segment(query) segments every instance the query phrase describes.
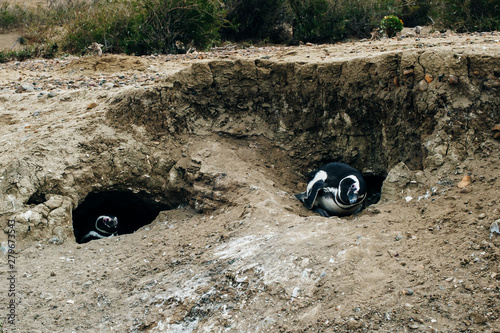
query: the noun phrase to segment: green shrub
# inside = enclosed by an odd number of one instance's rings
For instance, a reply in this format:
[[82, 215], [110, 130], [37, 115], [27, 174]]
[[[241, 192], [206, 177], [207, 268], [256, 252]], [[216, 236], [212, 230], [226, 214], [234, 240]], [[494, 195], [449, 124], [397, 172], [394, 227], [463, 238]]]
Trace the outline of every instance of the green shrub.
[[396, 16], [394, 15], [390, 15], [388, 16], [384, 16], [384, 18], [382, 19], [380, 27], [383, 30], [387, 33], [388, 37], [393, 37], [395, 36], [397, 32], [401, 31], [403, 28], [403, 21]]
[[423, 26], [431, 23], [430, 15], [432, 8], [431, 1], [427, 0], [407, 0], [402, 4], [401, 8], [401, 12], [399, 16], [402, 19], [406, 26], [412, 27], [419, 26]]
[[0, 29], [12, 29], [17, 28], [29, 21], [30, 13], [18, 5], [10, 6], [8, 2], [3, 2], [0, 6]]
[[0, 51], [0, 63], [4, 63], [12, 60], [23, 61], [29, 59], [40, 57], [47, 58], [54, 58], [58, 50], [58, 44], [42, 44], [40, 45], [25, 47], [21, 50], [17, 51], [7, 50], [9, 51]]
[[200, 48], [206, 48], [219, 38], [218, 30], [223, 23], [223, 12], [222, 4], [217, 0], [147, 0], [139, 2], [123, 0], [119, 0], [109, 3], [102, 2], [77, 17], [74, 21], [67, 25], [68, 32], [64, 46], [65, 50], [78, 53], [85, 52], [86, 47], [93, 42], [98, 42], [104, 45], [104, 49], [108, 52], [124, 52], [130, 54], [170, 53], [182, 51], [182, 46], [191, 45]]
[[221, 32], [222, 38], [238, 41], [250, 39], [266, 40], [267, 39], [276, 42], [285, 42], [291, 38], [291, 32], [288, 32], [286, 28], [291, 27], [291, 13], [286, 3], [286, 0], [225, 0], [226, 18], [229, 24], [222, 28]]
[[437, 21], [443, 26], [460, 32], [473, 31], [487, 31], [500, 30], [500, 4], [498, 0], [442, 0], [436, 4], [436, 12], [438, 16]]

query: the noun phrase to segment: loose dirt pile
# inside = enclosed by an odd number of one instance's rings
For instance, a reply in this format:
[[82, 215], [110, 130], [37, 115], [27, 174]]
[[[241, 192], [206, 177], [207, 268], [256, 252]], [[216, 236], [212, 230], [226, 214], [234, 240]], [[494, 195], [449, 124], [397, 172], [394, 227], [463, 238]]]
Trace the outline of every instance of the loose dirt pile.
[[[4, 332], [51, 332], [354, 331], [499, 331], [500, 236], [489, 229], [500, 216], [500, 144], [492, 130], [500, 121], [500, 37], [499, 33], [382, 40], [326, 45], [240, 49], [228, 48], [180, 56], [131, 57], [108, 55], [0, 64], [0, 169], [2, 245], [0, 279], [12, 282], [1, 285], [2, 321], [10, 313], [9, 302], [14, 301], [15, 326], [5, 320]], [[307, 171], [332, 160], [343, 160], [359, 168], [374, 184], [384, 179], [381, 202], [352, 217], [327, 219], [308, 212], [292, 195], [304, 190]], [[74, 242], [72, 213], [88, 194], [109, 191], [132, 193], [151, 204], [170, 208], [134, 233], [81, 244]], [[8, 233], [15, 234], [15, 262], [8, 264]]]

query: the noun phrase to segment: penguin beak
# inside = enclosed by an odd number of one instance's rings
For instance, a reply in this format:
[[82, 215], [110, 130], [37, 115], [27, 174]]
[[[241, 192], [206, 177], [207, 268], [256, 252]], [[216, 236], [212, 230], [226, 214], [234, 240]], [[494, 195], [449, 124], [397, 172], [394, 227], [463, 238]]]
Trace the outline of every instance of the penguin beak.
[[353, 187], [351, 187], [348, 192], [348, 196], [350, 204], [353, 204], [357, 202], [358, 198], [358, 194], [359, 190], [357, 188]]

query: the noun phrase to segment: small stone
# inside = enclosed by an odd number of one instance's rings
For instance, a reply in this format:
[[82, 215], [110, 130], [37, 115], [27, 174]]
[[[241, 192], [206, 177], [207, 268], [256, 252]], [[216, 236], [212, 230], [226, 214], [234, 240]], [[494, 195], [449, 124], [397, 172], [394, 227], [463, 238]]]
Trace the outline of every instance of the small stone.
[[402, 236], [399, 234], [395, 236], [395, 240], [397, 241], [401, 241], [399, 240], [403, 239], [403, 236]]
[[426, 74], [425, 76], [425, 80], [427, 83], [431, 83], [433, 80], [433, 76], [429, 74]]
[[465, 175], [462, 179], [457, 185], [458, 188], [462, 189], [470, 185], [471, 183], [471, 177], [469, 175]]
[[396, 75], [396, 77], [394, 77], [394, 84], [397, 88], [400, 84], [399, 83], [399, 79]]
[[313, 46], [314, 44], [310, 42], [308, 42], [304, 45], [309, 46]]
[[470, 315], [470, 319], [471, 319], [473, 323], [482, 325], [486, 323], [487, 322], [487, 318], [485, 316], [478, 313], [471, 313]]
[[486, 214], [484, 213], [482, 213], [478, 215], [478, 219], [482, 220], [482, 219], [486, 218]]
[[411, 329], [419, 329], [420, 327], [420, 325], [416, 323], [411, 323], [407, 326]]
[[492, 129], [492, 131], [500, 131], [500, 124], [496, 124]]
[[448, 79], [449, 83], [452, 85], [458, 85], [459, 82], [457, 77], [454, 75], [450, 75]]
[[66, 302], [69, 304], [73, 304], [76, 302], [73, 300], [67, 300]]
[[418, 84], [418, 89], [423, 92], [427, 90], [427, 85], [428, 85], [426, 81], [425, 80], [421, 80]]
[[410, 75], [414, 73], [414, 69], [407, 69], [403, 71], [403, 75], [408, 76], [406, 75]]
[[106, 89], [110, 89], [114, 87], [114, 84], [109, 82], [107, 83], [105, 83], [101, 86]]
[[57, 95], [57, 93], [52, 91], [50, 91], [47, 96], [50, 98], [56, 97]]
[[56, 273], [52, 271], [50, 274], [50, 276], [53, 276], [51, 277], [56, 276]]
[[490, 225], [490, 239], [493, 235], [493, 233], [495, 233], [500, 234], [500, 226], [499, 228], [500, 219], [499, 219], [495, 221]]
[[403, 290], [403, 294], [406, 295], [410, 296], [413, 295], [413, 290], [408, 288], [408, 289]]
[[98, 106], [98, 104], [94, 102], [92, 103], [91, 103], [88, 105], [87, 105], [86, 109], [92, 109]]

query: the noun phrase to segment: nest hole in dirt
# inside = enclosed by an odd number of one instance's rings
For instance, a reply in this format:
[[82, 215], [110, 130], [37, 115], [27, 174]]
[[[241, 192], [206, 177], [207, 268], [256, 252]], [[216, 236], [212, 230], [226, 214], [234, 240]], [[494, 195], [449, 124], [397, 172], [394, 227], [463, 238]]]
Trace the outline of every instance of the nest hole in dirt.
[[373, 205], [379, 202], [381, 198], [382, 186], [384, 181], [386, 177], [386, 174], [382, 175], [365, 174], [363, 175], [367, 188], [367, 196], [366, 201], [364, 204], [364, 208], [369, 207], [367, 206]]
[[77, 243], [86, 243], [91, 239], [83, 239], [86, 234], [95, 229], [95, 224], [97, 217], [104, 215], [118, 217], [118, 224], [117, 235], [129, 234], [152, 222], [158, 215], [160, 211], [169, 210], [175, 208], [163, 203], [157, 202], [144, 192], [135, 193], [128, 191], [113, 190], [111, 191], [95, 192], [89, 193], [83, 201], [73, 211], [73, 229], [75, 238]]

